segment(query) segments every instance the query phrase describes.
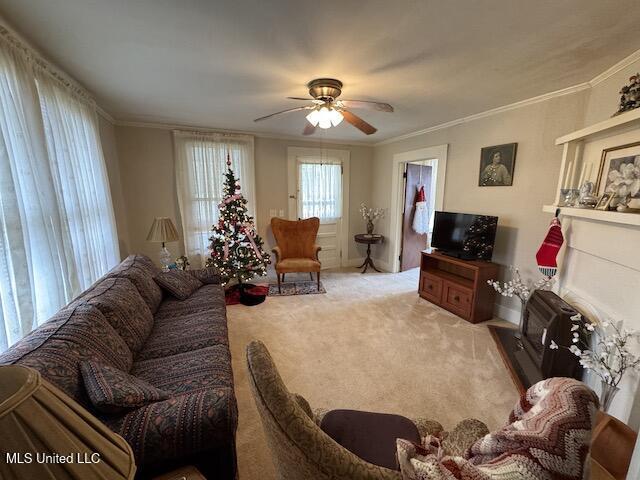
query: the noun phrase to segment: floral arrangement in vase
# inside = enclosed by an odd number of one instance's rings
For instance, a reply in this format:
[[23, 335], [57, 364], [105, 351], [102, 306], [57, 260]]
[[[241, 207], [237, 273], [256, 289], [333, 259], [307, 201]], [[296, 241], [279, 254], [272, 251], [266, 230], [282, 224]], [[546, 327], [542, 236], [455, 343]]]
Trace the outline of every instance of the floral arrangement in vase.
[[[563, 347], [558, 345], [552, 340], [550, 344], [550, 349], [566, 348], [579, 358], [579, 363], [600, 378], [602, 386], [600, 400], [601, 406], [604, 411], [608, 411], [612, 401], [619, 389], [619, 385], [626, 372], [630, 369], [640, 373], [640, 356], [633, 354], [629, 348], [632, 341], [638, 342], [640, 338], [640, 330], [628, 330], [611, 322], [604, 322], [600, 325], [582, 320], [582, 315], [578, 314], [570, 318], [574, 323], [572, 327], [573, 337], [571, 347]], [[589, 348], [593, 344], [593, 351]]]
[[384, 209], [380, 208], [368, 208], [365, 203], [361, 203], [359, 210], [363, 218], [366, 222], [367, 234], [372, 235], [375, 225], [379, 219], [384, 218]]
[[486, 282], [495, 289], [498, 294], [508, 298], [517, 297], [521, 303], [520, 321], [519, 328], [519, 334], [522, 330], [525, 308], [526, 304], [532, 293], [536, 290], [549, 290], [552, 286], [554, 282], [554, 277], [544, 277], [534, 282], [532, 280], [524, 281], [521, 276], [518, 268], [512, 265], [509, 269], [512, 275], [512, 279], [507, 282], [501, 283], [492, 279]]

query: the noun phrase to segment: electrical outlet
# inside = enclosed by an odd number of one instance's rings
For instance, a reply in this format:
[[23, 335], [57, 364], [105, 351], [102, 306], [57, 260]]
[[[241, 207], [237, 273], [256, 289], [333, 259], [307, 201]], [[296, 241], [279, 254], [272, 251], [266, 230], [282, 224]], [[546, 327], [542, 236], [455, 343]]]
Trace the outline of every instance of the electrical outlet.
[[280, 209], [279, 212], [279, 217], [282, 218], [284, 217], [284, 209]]

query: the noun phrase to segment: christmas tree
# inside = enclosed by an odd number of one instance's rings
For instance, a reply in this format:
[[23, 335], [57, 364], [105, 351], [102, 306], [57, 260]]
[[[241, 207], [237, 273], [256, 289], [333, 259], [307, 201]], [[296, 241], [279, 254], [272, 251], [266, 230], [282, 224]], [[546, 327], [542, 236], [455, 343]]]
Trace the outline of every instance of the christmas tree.
[[270, 261], [270, 257], [263, 249], [263, 241], [257, 233], [253, 218], [247, 214], [247, 200], [240, 194], [240, 184], [231, 168], [231, 162], [228, 155], [227, 160], [228, 169], [225, 175], [225, 182], [223, 188], [223, 199], [219, 206], [219, 219], [217, 224], [213, 225], [210, 240], [210, 258], [207, 259], [206, 266], [216, 268], [221, 276], [223, 286], [235, 277], [240, 285], [258, 275], [262, 276], [266, 275], [266, 266]]

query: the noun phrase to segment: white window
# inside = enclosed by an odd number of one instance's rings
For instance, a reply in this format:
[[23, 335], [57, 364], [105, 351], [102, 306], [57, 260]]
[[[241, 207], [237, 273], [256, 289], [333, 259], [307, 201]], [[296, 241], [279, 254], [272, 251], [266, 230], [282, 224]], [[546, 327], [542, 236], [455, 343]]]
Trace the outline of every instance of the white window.
[[299, 208], [298, 217], [303, 218], [318, 217], [322, 220], [341, 218], [342, 200], [342, 165], [337, 161], [333, 163], [310, 157], [298, 158], [299, 190]]
[[6, 349], [48, 318], [117, 263], [119, 255], [116, 231], [105, 166], [100, 144], [94, 103], [78, 89], [72, 91], [72, 87], [50, 74], [45, 65], [3, 32], [0, 36], [0, 351]]
[[253, 149], [253, 137], [245, 135], [233, 135], [209, 133], [174, 131], [177, 188], [179, 205], [182, 222], [186, 254], [193, 265], [203, 265], [209, 254], [209, 239], [212, 226], [217, 223], [219, 218], [218, 207], [223, 198], [223, 187], [227, 170], [227, 155], [231, 160], [231, 167], [241, 187], [240, 193], [246, 198], [249, 215], [254, 215], [255, 209], [254, 198]]

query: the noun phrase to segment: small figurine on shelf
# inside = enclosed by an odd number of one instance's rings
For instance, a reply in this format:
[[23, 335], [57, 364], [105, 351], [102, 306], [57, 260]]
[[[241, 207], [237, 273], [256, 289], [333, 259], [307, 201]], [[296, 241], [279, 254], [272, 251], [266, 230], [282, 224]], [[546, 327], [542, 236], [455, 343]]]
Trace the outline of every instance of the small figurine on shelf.
[[640, 107], [640, 75], [638, 73], [630, 77], [628, 85], [623, 86], [619, 93], [621, 96], [618, 111], [613, 115], [615, 116], [630, 110]]
[[187, 269], [190, 264], [187, 257], [183, 255], [176, 258], [175, 262], [177, 269], [185, 271]]

